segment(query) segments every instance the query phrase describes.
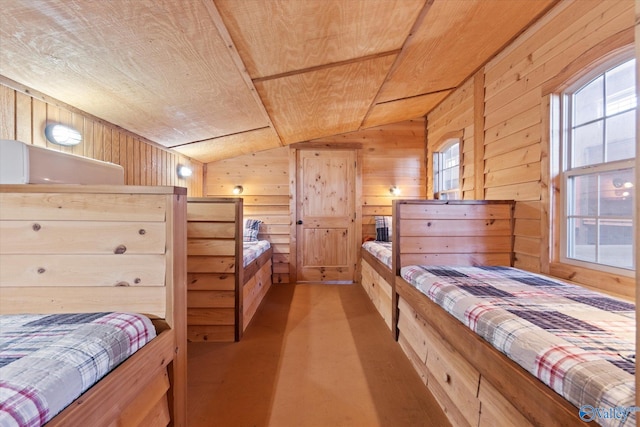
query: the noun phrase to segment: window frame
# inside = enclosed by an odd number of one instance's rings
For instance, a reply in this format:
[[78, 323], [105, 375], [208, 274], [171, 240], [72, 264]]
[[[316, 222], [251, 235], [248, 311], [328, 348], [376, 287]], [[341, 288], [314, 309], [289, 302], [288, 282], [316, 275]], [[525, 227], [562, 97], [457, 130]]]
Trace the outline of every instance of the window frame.
[[[441, 142], [434, 151], [432, 157], [432, 161], [433, 171], [432, 175], [433, 185], [433, 196], [435, 199], [450, 200], [458, 200], [462, 199], [462, 146], [463, 142], [461, 137], [448, 137]], [[454, 168], [452, 167], [442, 169], [444, 153], [457, 144], [458, 146], [458, 162], [456, 166], [458, 170], [458, 184], [457, 188], [444, 190], [442, 188], [442, 171]], [[442, 198], [442, 195], [447, 195], [450, 194], [455, 194], [455, 199]]]
[[[558, 130], [551, 142], [558, 157], [556, 161], [556, 175], [560, 192], [554, 195], [554, 202], [559, 216], [556, 229], [552, 233], [557, 244], [557, 254], [551, 254], [551, 259], [563, 264], [626, 277], [635, 277], [637, 266], [635, 262], [637, 248], [634, 240], [632, 240], [632, 260], [633, 268], [618, 267], [568, 257], [569, 240], [568, 229], [568, 217], [570, 200], [568, 196], [568, 180], [573, 177], [580, 176], [587, 176], [630, 168], [635, 170], [637, 151], [634, 158], [600, 163], [594, 165], [580, 166], [568, 169], [571, 143], [570, 134], [573, 130], [571, 117], [573, 113], [572, 96], [600, 76], [613, 69], [635, 58], [632, 49], [623, 49], [618, 52], [606, 55], [599, 61], [591, 65], [588, 70], [580, 70], [575, 74], [575, 78], [565, 84], [561, 90], [556, 91], [557, 103], [556, 108], [557, 112], [553, 113], [554, 108], [551, 108], [552, 121], [557, 120]], [[635, 214], [637, 201], [633, 192], [632, 223], [632, 230], [634, 237], [637, 228]], [[638, 107], [636, 102], [635, 113], [637, 119]], [[604, 121], [612, 116], [603, 116]], [[595, 217], [600, 218], [599, 212]]]

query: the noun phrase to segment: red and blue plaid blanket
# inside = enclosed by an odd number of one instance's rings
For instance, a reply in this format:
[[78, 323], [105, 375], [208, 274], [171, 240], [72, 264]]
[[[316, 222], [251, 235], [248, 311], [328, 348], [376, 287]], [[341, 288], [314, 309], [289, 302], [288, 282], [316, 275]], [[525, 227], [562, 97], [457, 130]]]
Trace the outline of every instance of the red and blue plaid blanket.
[[25, 315], [10, 315], [0, 316], [0, 426], [42, 426], [115, 367], [156, 336], [155, 328], [149, 319], [141, 315], [125, 313], [84, 313], [79, 314]]
[[[635, 305], [631, 303], [545, 276], [505, 267], [408, 266], [401, 269], [401, 276], [407, 281], [484, 339], [577, 407], [610, 409], [635, 407]], [[635, 412], [631, 411], [626, 417], [598, 418], [601, 425], [622, 426], [635, 425]]]

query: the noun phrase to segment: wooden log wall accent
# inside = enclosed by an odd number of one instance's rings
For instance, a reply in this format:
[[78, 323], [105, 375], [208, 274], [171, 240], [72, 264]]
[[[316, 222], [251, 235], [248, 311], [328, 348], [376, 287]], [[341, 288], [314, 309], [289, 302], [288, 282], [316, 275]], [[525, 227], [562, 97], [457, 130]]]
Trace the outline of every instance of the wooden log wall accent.
[[190, 342], [230, 342], [239, 340], [241, 335], [241, 318], [237, 309], [242, 305], [240, 290], [243, 282], [242, 273], [242, 227], [240, 222], [242, 210], [242, 199], [189, 198], [187, 205], [187, 337]]
[[[438, 142], [439, 135], [464, 130], [464, 145], [468, 144], [468, 137], [474, 133], [484, 138], [483, 144], [475, 144], [473, 156], [464, 147], [463, 166], [465, 198], [503, 199], [517, 200], [515, 212], [515, 266], [529, 271], [546, 273], [572, 280], [597, 289], [633, 298], [635, 287], [633, 279], [559, 264], [547, 255], [552, 242], [549, 237], [550, 211], [550, 192], [553, 187], [549, 164], [549, 116], [548, 99], [543, 92], [552, 83], [564, 77], [571, 65], [589, 55], [596, 59], [595, 51], [602, 55], [624, 43], [633, 44], [634, 8], [633, 2], [607, 2], [586, 0], [561, 2], [502, 51], [427, 116], [428, 130], [428, 151]], [[469, 186], [467, 168], [474, 168], [475, 188]], [[484, 126], [482, 133], [472, 127], [479, 124]], [[431, 194], [432, 183], [430, 175], [428, 187]], [[478, 81], [483, 81], [483, 88], [476, 87]]]
[[[389, 192], [390, 185], [397, 185], [403, 191], [399, 197], [406, 199], [425, 197], [426, 168], [425, 155], [425, 119], [417, 119], [311, 141], [310, 144], [327, 143], [333, 146], [343, 143], [358, 143], [362, 145], [360, 156], [362, 164], [362, 187], [363, 237], [375, 237], [374, 215], [391, 215], [392, 198]], [[244, 216], [262, 220], [259, 238], [269, 240], [274, 248], [273, 261], [273, 283], [289, 283], [289, 272], [290, 212], [296, 206], [290, 206], [289, 183], [289, 148], [283, 147], [206, 164], [205, 191], [207, 197], [231, 197], [233, 186], [243, 185]], [[304, 148], [303, 144], [297, 144], [296, 148]]]
[[[172, 151], [112, 124], [83, 112], [73, 107], [41, 95], [30, 89], [9, 86], [11, 82], [2, 80], [0, 75], [0, 139], [15, 139], [23, 142], [118, 164], [124, 167], [126, 185], [161, 185], [186, 187], [190, 196], [201, 196], [203, 185], [203, 164]], [[84, 141], [76, 147], [63, 147], [49, 143], [45, 138], [44, 131], [45, 125], [52, 122], [56, 122], [71, 126], [81, 132]], [[187, 179], [178, 178], [176, 171], [179, 164], [190, 167], [194, 174]]]

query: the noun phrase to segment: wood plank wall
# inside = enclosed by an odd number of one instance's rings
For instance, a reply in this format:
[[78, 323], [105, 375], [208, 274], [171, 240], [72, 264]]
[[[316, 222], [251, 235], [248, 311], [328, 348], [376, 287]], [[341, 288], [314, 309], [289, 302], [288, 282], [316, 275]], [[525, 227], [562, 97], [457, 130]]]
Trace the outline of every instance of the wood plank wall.
[[262, 220], [258, 238], [270, 241], [273, 248], [273, 283], [289, 283], [289, 252], [290, 220], [289, 193], [289, 150], [286, 146], [274, 149], [210, 163], [206, 164], [205, 185], [205, 192], [207, 197], [236, 197], [231, 190], [237, 185], [242, 185], [243, 211], [244, 218], [250, 218]]
[[[261, 227], [259, 237], [270, 241], [274, 247], [273, 264], [273, 283], [289, 283], [289, 271], [290, 211], [296, 207], [290, 205], [289, 184], [289, 148], [284, 147], [206, 164], [205, 195], [209, 197], [231, 197], [234, 185], [243, 185], [244, 216], [265, 221]], [[398, 185], [402, 192], [400, 198], [425, 198], [426, 169], [425, 154], [425, 119], [417, 119], [356, 132], [310, 141], [315, 144], [320, 142], [333, 144], [357, 142], [361, 144], [362, 176], [363, 236], [375, 237], [374, 215], [391, 215], [391, 203], [393, 199], [389, 193], [389, 186]], [[296, 149], [305, 146], [297, 144]]]
[[473, 79], [469, 79], [460, 88], [437, 107], [433, 111], [428, 117], [427, 126], [428, 143], [427, 156], [427, 161], [429, 173], [427, 188], [428, 198], [433, 198], [434, 191], [433, 184], [433, 153], [441, 149], [441, 145], [449, 138], [454, 136], [461, 137], [461, 149], [462, 153], [461, 164], [461, 186], [463, 199], [476, 199], [474, 192], [474, 117]]
[[[162, 185], [186, 187], [189, 196], [201, 196], [203, 185], [203, 164], [184, 156], [166, 149], [141, 137], [65, 104], [39, 95], [29, 95], [0, 81], [0, 139], [13, 139], [32, 144], [121, 165], [125, 173], [125, 185]], [[51, 121], [71, 126], [80, 131], [84, 141], [76, 147], [63, 147], [47, 142], [44, 135], [44, 127]], [[194, 174], [187, 179], [178, 178], [176, 171], [179, 164], [189, 166]]]
[[[442, 135], [463, 131], [465, 146], [473, 134], [479, 135], [482, 140], [473, 142], [475, 153], [471, 157], [464, 148], [463, 167], [465, 198], [512, 199], [517, 201], [515, 213], [515, 266], [531, 271], [547, 273], [566, 278], [613, 293], [634, 297], [633, 279], [605, 274], [595, 274], [591, 271], [562, 265], [549, 258], [549, 224], [550, 200], [548, 188], [554, 186], [549, 169], [549, 121], [544, 90], [548, 90], [549, 84], [563, 78], [567, 68], [597, 50], [601, 51], [609, 46], [616, 46], [626, 38], [633, 45], [634, 5], [631, 1], [610, 2], [582, 0], [562, 2], [513, 42], [427, 116], [429, 153], [439, 143]], [[474, 188], [470, 187], [468, 168], [484, 169], [476, 171]], [[474, 127], [482, 125], [482, 133]]]

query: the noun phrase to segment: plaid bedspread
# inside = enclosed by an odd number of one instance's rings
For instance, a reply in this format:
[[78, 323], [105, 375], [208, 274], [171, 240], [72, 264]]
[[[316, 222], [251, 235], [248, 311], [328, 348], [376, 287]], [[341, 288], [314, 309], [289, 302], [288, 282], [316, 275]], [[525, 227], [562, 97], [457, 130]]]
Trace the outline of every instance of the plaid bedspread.
[[259, 256], [270, 248], [270, 242], [266, 240], [260, 240], [256, 241], [248, 242], [243, 242], [243, 266], [245, 267], [249, 264], [254, 260], [258, 258]]
[[[508, 267], [407, 266], [401, 270], [402, 277], [460, 321], [578, 408], [589, 407], [604, 409], [635, 407], [635, 308], [634, 304], [551, 278]], [[627, 417], [595, 418], [601, 425], [620, 426], [635, 425], [635, 412], [630, 412]]]
[[386, 265], [390, 270], [392, 267], [392, 242], [372, 241], [368, 241], [363, 243], [362, 247], [369, 252]]
[[87, 313], [82, 314], [26, 315], [10, 315], [0, 316], [0, 426], [40, 426], [52, 418], [115, 367], [156, 336], [155, 328], [149, 319], [141, 315], [124, 313]]

